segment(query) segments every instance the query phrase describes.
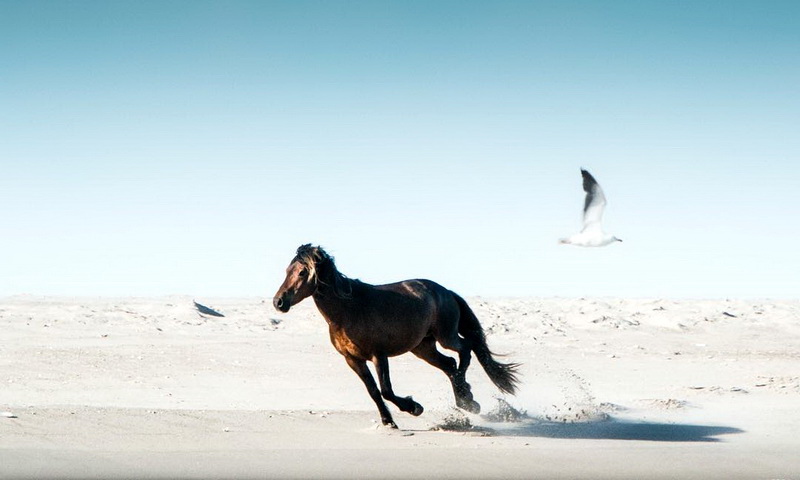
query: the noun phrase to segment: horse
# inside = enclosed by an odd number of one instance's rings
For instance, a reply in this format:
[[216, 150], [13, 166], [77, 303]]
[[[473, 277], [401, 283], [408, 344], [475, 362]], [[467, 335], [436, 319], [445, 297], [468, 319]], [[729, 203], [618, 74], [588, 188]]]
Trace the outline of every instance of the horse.
[[[480, 413], [480, 406], [474, 399], [465, 375], [473, 352], [495, 386], [504, 393], [515, 394], [518, 383], [518, 363], [503, 363], [496, 361], [487, 344], [485, 334], [476, 316], [462, 297], [431, 280], [415, 279], [382, 285], [372, 285], [346, 276], [338, 271], [333, 258], [319, 246], [300, 245], [286, 271], [286, 277], [273, 299], [273, 307], [284, 313], [310, 295], [328, 325], [332, 344], [362, 381], [378, 409], [383, 425], [397, 429], [396, 424], [383, 399], [393, 403], [402, 411], [417, 416], [423, 413], [424, 408], [411, 397], [400, 397], [394, 393], [390, 379], [388, 358], [409, 352], [444, 372], [450, 380], [458, 407], [472, 413]], [[443, 348], [458, 352], [458, 365], [452, 357], [442, 354], [436, 347], [437, 341]], [[380, 386], [380, 390], [367, 366], [368, 361], [373, 362]]]

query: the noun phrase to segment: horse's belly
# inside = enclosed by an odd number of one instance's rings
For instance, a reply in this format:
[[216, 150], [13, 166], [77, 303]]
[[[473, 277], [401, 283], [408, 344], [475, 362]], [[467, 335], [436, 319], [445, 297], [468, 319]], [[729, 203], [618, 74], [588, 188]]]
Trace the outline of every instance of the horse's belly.
[[427, 335], [427, 331], [425, 334], [420, 334], [416, 336], [404, 338], [400, 341], [395, 340], [393, 341], [387, 341], [380, 345], [383, 354], [390, 357], [401, 355], [410, 351], [417, 347]]
[[367, 332], [347, 332], [342, 329], [331, 329], [330, 333], [333, 346], [340, 354], [370, 361], [375, 355], [383, 355], [391, 357], [407, 353], [419, 345], [428, 332], [423, 332], [412, 335], [397, 335], [391, 332], [387, 332], [380, 335], [371, 334]]

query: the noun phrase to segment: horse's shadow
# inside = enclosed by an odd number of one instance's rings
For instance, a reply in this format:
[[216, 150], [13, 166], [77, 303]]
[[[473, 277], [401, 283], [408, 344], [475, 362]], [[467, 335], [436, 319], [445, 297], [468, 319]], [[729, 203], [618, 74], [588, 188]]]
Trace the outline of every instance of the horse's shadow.
[[564, 439], [632, 440], [660, 442], [720, 442], [716, 436], [743, 433], [744, 431], [734, 427], [668, 423], [659, 423], [625, 420], [609, 417], [602, 420], [583, 422], [560, 422], [546, 421], [534, 418], [525, 418], [517, 422], [501, 424], [494, 424], [490, 427], [492, 435], [499, 435]]

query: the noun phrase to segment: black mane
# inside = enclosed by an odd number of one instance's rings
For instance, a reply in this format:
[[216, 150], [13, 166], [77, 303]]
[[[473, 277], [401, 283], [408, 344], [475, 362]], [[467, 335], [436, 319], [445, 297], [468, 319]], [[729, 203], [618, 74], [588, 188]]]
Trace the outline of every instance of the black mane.
[[317, 277], [320, 293], [324, 294], [329, 290], [337, 297], [344, 299], [349, 299], [352, 295], [352, 280], [340, 272], [336, 268], [334, 257], [330, 255], [320, 246], [314, 246], [310, 243], [301, 245], [297, 250], [295, 260], [305, 264]]

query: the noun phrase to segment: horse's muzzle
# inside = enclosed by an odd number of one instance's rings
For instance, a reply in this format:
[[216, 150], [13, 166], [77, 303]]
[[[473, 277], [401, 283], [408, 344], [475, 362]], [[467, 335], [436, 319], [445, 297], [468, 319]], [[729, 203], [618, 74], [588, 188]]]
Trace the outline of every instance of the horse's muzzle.
[[288, 312], [290, 308], [291, 304], [288, 294], [274, 297], [273, 302], [273, 306], [278, 310], [284, 313]]

